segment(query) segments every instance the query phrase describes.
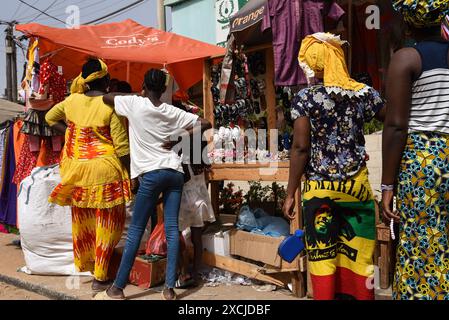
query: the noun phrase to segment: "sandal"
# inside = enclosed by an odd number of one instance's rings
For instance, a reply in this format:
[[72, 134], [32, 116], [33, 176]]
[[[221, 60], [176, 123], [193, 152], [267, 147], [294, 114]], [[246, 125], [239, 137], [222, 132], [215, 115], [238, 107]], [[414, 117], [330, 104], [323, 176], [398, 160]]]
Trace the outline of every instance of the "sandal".
[[196, 282], [191, 275], [188, 275], [186, 279], [182, 279], [179, 276], [175, 284], [175, 288], [180, 289], [185, 289], [187, 288], [196, 286]]
[[94, 281], [91, 288], [92, 292], [97, 293], [99, 293], [105, 290], [110, 289], [108, 288], [112, 285], [112, 281], [100, 282], [97, 281], [97, 282]]
[[169, 288], [165, 288], [162, 292], [161, 294], [164, 301], [165, 300], [177, 300], [177, 296], [176, 292], [172, 289], [173, 290], [173, 294], [174, 294], [172, 299], [167, 299], [165, 295], [164, 294], [165, 291], [168, 290], [169, 290]]
[[111, 297], [107, 294], [107, 290], [106, 290], [94, 295], [96, 296], [92, 299], [95, 300], [126, 300], [126, 298], [115, 298]]

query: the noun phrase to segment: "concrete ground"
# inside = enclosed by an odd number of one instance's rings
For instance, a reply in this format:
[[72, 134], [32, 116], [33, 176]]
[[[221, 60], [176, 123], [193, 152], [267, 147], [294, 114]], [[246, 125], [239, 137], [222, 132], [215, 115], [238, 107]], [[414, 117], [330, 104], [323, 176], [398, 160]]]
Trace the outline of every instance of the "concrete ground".
[[[92, 299], [92, 294], [90, 289], [92, 277], [47, 276], [29, 275], [18, 271], [21, 267], [25, 266], [24, 258], [21, 249], [11, 244], [12, 240], [20, 238], [16, 235], [0, 233], [0, 284], [4, 287], [0, 287], [0, 300], [5, 299], [31, 299], [38, 298], [42, 299], [46, 297], [51, 299], [88, 300]], [[300, 300], [292, 295], [289, 290], [281, 289], [270, 292], [263, 292], [257, 291], [252, 286], [232, 285], [227, 285], [221, 284], [216, 287], [211, 287], [201, 286], [197, 288], [189, 290], [176, 290], [179, 299], [188, 300]], [[128, 285], [125, 291], [125, 295], [132, 300], [162, 300], [161, 293], [163, 287], [158, 287], [145, 290], [132, 285]], [[17, 288], [29, 290], [17, 290]], [[32, 291], [34, 295], [29, 292]]]
[[24, 110], [24, 106], [14, 103], [8, 101], [3, 99], [0, 99], [0, 123], [13, 118], [16, 115]]

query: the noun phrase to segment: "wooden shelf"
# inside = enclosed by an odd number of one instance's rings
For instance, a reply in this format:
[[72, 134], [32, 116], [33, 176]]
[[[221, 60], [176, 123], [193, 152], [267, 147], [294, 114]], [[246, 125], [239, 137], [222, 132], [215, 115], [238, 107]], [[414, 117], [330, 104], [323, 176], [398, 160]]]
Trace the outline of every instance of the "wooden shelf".
[[240, 181], [277, 181], [286, 182], [288, 181], [289, 165], [289, 161], [284, 161], [280, 162], [273, 162], [265, 164], [255, 163], [237, 163], [233, 164], [229, 163], [217, 164], [213, 164], [208, 176], [211, 181], [231, 180]]

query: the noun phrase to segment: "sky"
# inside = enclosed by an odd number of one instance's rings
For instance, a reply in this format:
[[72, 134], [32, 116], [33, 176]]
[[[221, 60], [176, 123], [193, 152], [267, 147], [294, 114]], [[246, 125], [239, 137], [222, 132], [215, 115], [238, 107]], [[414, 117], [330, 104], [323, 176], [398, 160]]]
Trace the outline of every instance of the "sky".
[[[80, 9], [80, 15], [81, 23], [87, 22], [106, 15], [124, 7], [136, 1], [134, 0], [23, 0], [29, 4], [44, 11], [48, 8], [47, 13], [63, 21], [67, 20], [66, 7], [72, 5], [77, 5]], [[17, 0], [0, 0], [1, 9], [0, 14], [0, 20], [9, 21], [16, 20], [22, 23], [34, 22], [55, 27], [66, 27], [62, 23], [40, 13]], [[143, 25], [157, 27], [157, 12], [156, 10], [157, 0], [147, 0], [130, 10], [113, 17], [104, 23], [122, 21], [130, 18]], [[4, 26], [0, 26], [0, 97], [4, 94], [6, 83], [6, 75], [5, 68], [6, 60], [5, 53]], [[18, 49], [17, 59], [18, 77], [19, 82], [23, 72], [23, 66], [25, 59], [20, 49]], [[168, 30], [170, 30], [170, 19], [167, 19]], [[21, 32], [15, 35], [22, 36]]]

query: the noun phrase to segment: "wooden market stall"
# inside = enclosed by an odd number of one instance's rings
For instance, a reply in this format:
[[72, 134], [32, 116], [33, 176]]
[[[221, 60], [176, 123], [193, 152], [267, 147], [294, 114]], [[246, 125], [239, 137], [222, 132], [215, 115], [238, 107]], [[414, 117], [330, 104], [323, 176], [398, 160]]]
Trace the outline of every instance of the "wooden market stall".
[[[361, 11], [366, 12], [367, 5], [378, 4], [389, 16], [384, 18], [383, 22], [389, 24], [389, 28], [393, 27], [391, 8], [382, 0], [339, 0], [338, 2], [346, 11], [346, 15], [338, 24], [326, 25], [326, 30], [340, 35], [352, 44], [357, 43], [357, 49], [352, 46], [345, 47], [349, 72], [353, 68], [355, 73], [361, 72], [369, 72], [374, 78], [374, 86], [381, 92], [384, 81], [385, 72], [391, 53], [391, 38], [381, 42], [382, 33], [378, 30], [367, 31], [376, 43], [370, 44], [376, 47], [376, 53], [371, 52], [372, 47], [360, 43], [365, 34], [361, 27], [364, 17], [359, 17]], [[307, 285], [306, 257], [304, 251], [292, 264], [281, 263], [274, 266], [254, 257], [250, 250], [237, 253], [231, 249], [231, 253], [241, 257], [239, 258], [221, 256], [206, 252], [204, 260], [210, 265], [281, 286], [291, 283], [293, 287], [293, 293], [299, 297], [304, 297], [307, 291], [310, 295], [313, 291]], [[246, 44], [242, 52], [247, 55], [256, 52], [262, 53], [266, 66], [265, 82], [266, 86], [265, 92], [267, 127], [268, 131], [277, 128], [277, 113], [276, 88], [274, 84], [274, 65], [273, 48], [268, 36], [260, 32], [262, 16], [261, 9], [266, 4], [266, 0], [252, 0], [231, 21], [231, 32], [239, 35], [240, 44]], [[289, 160], [262, 164], [258, 163], [214, 163], [208, 177], [211, 183], [211, 195], [215, 213], [219, 215], [219, 182], [224, 180], [237, 181], [268, 181], [287, 182], [289, 173]], [[205, 61], [203, 71], [203, 88], [204, 116], [217, 128], [214, 116], [214, 104], [211, 89], [212, 85], [211, 68], [214, 63], [224, 56], [217, 56]], [[378, 226], [378, 241], [381, 253], [382, 277], [382, 287], [388, 284], [388, 272], [390, 260], [385, 257], [389, 255], [387, 248], [387, 238], [383, 236], [384, 226]], [[300, 202], [299, 189], [296, 194], [296, 218], [289, 224], [291, 233], [303, 227]], [[359, 53], [369, 51], [376, 56], [376, 64], [362, 71], [360, 67], [368, 57], [359, 58]], [[269, 237], [250, 238], [238, 237], [238, 241], [248, 242], [247, 246], [251, 246], [258, 251], [258, 245], [265, 242]], [[270, 142], [278, 137], [269, 136]], [[258, 263], [253, 262], [264, 262], [263, 267]], [[278, 251], [274, 245], [271, 250]], [[360, 60], [355, 60], [354, 54]], [[231, 248], [233, 242], [231, 238]]]
[[[281, 240], [267, 236], [256, 236], [247, 239], [241, 234], [231, 234], [231, 248], [232, 246], [232, 237], [239, 237], [237, 241], [247, 241], [247, 246], [251, 249], [239, 256], [248, 259], [252, 259], [251, 246], [256, 250], [257, 243], [275, 242], [271, 247], [278, 262], [276, 266], [266, 264], [262, 267], [258, 264], [254, 264], [230, 257], [221, 256], [205, 252], [204, 257], [204, 262], [213, 266], [260, 280], [284, 287], [291, 283], [293, 293], [299, 297], [304, 297], [306, 293], [305, 255], [301, 254], [291, 263], [287, 263], [277, 256], [277, 248]], [[289, 174], [289, 161], [279, 161], [281, 162], [257, 163], [232, 163], [212, 164], [212, 168], [209, 174], [209, 180], [211, 184], [211, 198], [215, 213], [218, 215], [219, 183], [224, 180], [239, 181], [268, 181], [287, 182]], [[265, 81], [266, 85], [265, 94], [268, 129], [276, 129], [276, 102], [274, 82], [274, 65], [272, 44], [253, 47], [245, 51], [246, 54], [254, 52], [263, 52], [266, 64], [266, 70]], [[211, 69], [213, 60], [222, 56], [217, 56], [205, 61], [204, 66], [203, 86], [204, 92], [204, 112], [205, 118], [215, 125], [214, 112], [214, 106], [210, 89], [212, 85], [211, 78]], [[296, 212], [299, 212], [290, 224], [290, 230], [292, 234], [298, 229], [302, 228], [302, 218], [300, 208], [297, 204]], [[272, 136], [268, 139], [278, 139]]]

